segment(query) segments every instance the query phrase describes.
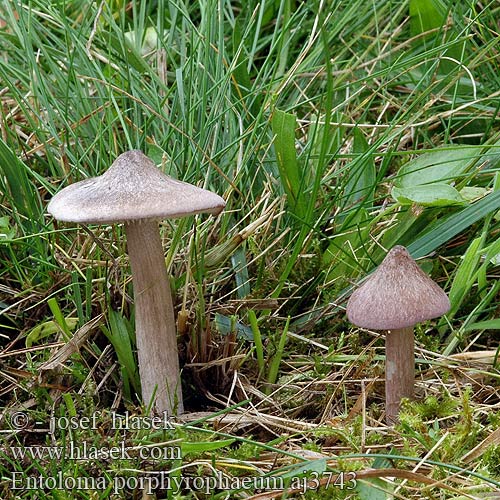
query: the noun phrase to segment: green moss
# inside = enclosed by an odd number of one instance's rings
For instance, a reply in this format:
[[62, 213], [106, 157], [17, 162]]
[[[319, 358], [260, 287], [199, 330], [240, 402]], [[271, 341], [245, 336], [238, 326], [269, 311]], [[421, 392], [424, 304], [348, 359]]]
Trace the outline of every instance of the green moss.
[[482, 461], [489, 473], [497, 479], [500, 479], [500, 445], [493, 445], [488, 448], [484, 454]]
[[411, 419], [412, 416], [416, 416], [421, 420], [428, 420], [436, 418], [444, 418], [452, 416], [456, 414], [457, 406], [457, 402], [445, 393], [441, 398], [431, 394], [422, 401], [403, 401], [402, 408], [403, 414], [401, 418]]

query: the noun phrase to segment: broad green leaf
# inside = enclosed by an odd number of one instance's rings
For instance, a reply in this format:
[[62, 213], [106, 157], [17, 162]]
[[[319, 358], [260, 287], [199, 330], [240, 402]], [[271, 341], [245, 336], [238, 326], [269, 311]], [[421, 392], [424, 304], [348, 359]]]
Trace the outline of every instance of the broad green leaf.
[[441, 183], [426, 185], [419, 185], [401, 188], [394, 187], [391, 193], [394, 199], [403, 205], [410, 205], [414, 203], [425, 206], [446, 206], [466, 203], [457, 190], [453, 187], [447, 184]]
[[186, 95], [184, 83], [184, 78], [183, 69], [180, 67], [175, 69], [175, 79], [177, 87], [178, 101], [179, 106], [181, 110], [182, 115], [185, 120], [186, 114]]
[[82, 298], [80, 283], [79, 281], [80, 275], [77, 271], [71, 271], [71, 281], [72, 279], [71, 287], [74, 299], [75, 307], [78, 315], [79, 321], [79, 327], [84, 326], [82, 325], [91, 319], [85, 315], [84, 306]]
[[[53, 320], [49, 320], [35, 327], [27, 334], [25, 342], [26, 347], [29, 348], [34, 344], [40, 341], [49, 336], [61, 331], [61, 327], [57, 322]], [[64, 320], [67, 326], [71, 331], [75, 328], [78, 323], [78, 318], [66, 317]]]
[[[375, 469], [379, 469], [390, 468], [394, 465], [393, 464], [390, 459], [384, 456], [377, 456], [373, 461], [371, 467]], [[394, 449], [393, 449], [389, 452], [394, 455]]]
[[431, 184], [439, 182], [451, 182], [461, 176], [477, 159], [480, 152], [478, 148], [470, 146], [465, 146], [452, 149], [448, 148], [444, 149], [437, 149], [431, 152], [423, 154], [403, 165], [400, 169], [394, 184], [400, 188]]
[[303, 201], [302, 190], [302, 177], [296, 154], [295, 143], [295, 139], [296, 119], [294, 115], [275, 109], [272, 116], [271, 123], [272, 129], [275, 136], [274, 144], [281, 181], [288, 198], [292, 211], [301, 218], [305, 217], [306, 207]]

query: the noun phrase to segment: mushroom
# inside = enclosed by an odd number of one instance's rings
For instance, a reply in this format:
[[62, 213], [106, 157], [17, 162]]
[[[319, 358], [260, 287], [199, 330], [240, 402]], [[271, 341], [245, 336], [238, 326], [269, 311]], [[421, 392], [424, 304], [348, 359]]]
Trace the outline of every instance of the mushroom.
[[385, 368], [386, 400], [386, 422], [396, 423], [402, 398], [414, 398], [414, 372], [415, 368], [414, 351], [414, 324], [446, 314], [450, 307], [449, 299], [442, 289], [424, 273], [410, 255], [405, 247], [399, 245], [392, 248], [378, 268], [351, 296], [347, 304], [347, 315], [350, 322], [359, 327], [376, 330], [386, 330], [386, 364]]
[[80, 223], [124, 223], [134, 289], [136, 340], [143, 401], [155, 413], [165, 413], [169, 416], [183, 412], [183, 403], [179, 369], [176, 329], [171, 294], [158, 223], [160, 219], [183, 217], [204, 212], [218, 215], [225, 205], [224, 200], [216, 194], [170, 177], [161, 172], [150, 159], [137, 149], [121, 154], [103, 175], [78, 182], [68, 186], [55, 195], [48, 205], [47, 210], [55, 219]]

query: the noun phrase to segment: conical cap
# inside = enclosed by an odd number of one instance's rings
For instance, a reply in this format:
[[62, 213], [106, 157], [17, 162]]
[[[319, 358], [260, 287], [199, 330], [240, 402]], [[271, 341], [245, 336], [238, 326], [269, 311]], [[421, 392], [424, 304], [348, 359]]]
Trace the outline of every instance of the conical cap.
[[450, 309], [450, 302], [444, 291], [424, 273], [403, 246], [396, 246], [390, 250], [381, 264], [359, 289], [352, 294], [347, 304], [347, 315], [350, 322], [359, 327], [377, 330], [393, 330], [412, 326], [416, 324], [445, 314]]

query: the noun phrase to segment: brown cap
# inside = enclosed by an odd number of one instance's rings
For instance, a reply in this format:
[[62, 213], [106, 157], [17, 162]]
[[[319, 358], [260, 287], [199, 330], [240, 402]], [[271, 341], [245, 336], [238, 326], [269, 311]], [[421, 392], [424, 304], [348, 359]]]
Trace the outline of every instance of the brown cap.
[[347, 315], [350, 322], [360, 327], [377, 330], [393, 330], [412, 326], [420, 322], [445, 314], [450, 308], [449, 299], [442, 289], [424, 273], [403, 246], [396, 246], [389, 251], [381, 264], [359, 289], [352, 294], [347, 304]]
[[151, 160], [138, 150], [131, 150], [120, 155], [103, 175], [85, 180], [69, 185], [54, 196], [47, 207], [48, 212], [58, 220], [85, 223], [100, 223], [121, 222], [144, 219], [178, 218], [203, 212], [217, 214], [224, 208], [225, 202], [219, 195], [182, 181], [176, 180], [162, 173]]

